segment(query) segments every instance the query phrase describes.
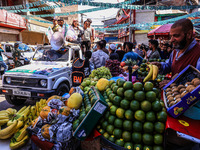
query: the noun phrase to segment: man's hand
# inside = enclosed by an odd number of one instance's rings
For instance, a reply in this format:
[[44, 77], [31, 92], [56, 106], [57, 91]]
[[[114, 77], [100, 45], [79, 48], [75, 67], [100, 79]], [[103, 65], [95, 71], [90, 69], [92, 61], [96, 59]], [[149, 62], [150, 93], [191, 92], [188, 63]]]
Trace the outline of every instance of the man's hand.
[[156, 65], [160, 70], [161, 64], [160, 62], [159, 62], [153, 62], [150, 64]]

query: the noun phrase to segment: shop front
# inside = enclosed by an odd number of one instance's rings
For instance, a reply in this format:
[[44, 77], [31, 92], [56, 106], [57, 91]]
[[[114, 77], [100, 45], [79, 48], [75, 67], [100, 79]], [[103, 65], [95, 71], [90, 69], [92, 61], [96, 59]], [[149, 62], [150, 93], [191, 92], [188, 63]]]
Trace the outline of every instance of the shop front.
[[10, 13], [4, 10], [0, 10], [0, 14], [3, 14], [1, 15], [0, 16], [0, 42], [5, 41], [3, 42], [10, 41], [19, 41], [21, 40], [20, 33], [22, 31], [26, 29], [26, 26], [25, 21], [20, 15], [12, 13]]

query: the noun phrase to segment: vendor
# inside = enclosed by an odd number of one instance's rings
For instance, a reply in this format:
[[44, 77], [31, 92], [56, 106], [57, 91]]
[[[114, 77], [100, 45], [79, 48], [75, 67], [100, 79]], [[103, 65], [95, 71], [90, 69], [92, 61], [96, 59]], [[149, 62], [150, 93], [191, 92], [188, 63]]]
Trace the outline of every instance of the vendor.
[[193, 26], [192, 22], [188, 19], [183, 19], [176, 21], [171, 27], [170, 31], [171, 39], [172, 45], [173, 43], [174, 50], [171, 54], [168, 61], [164, 62], [153, 62], [153, 64], [155, 64], [159, 67], [161, 72], [164, 74], [172, 72], [172, 76], [182, 71], [185, 67], [189, 65], [189, 64], [194, 66], [195, 67], [199, 70], [200, 70], [200, 45], [195, 39], [193, 36]]
[[133, 47], [133, 43], [131, 42], [127, 42], [126, 45], [125, 49], [126, 53], [123, 58], [122, 61], [126, 61], [126, 59], [132, 59], [132, 61], [139, 61], [139, 66], [142, 62], [143, 58], [136, 53], [132, 51]]

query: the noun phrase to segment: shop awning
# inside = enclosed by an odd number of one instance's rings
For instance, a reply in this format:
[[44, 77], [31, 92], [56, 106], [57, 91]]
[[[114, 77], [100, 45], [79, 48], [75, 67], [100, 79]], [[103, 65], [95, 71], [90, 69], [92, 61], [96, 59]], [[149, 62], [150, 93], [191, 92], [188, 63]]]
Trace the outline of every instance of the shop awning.
[[161, 35], [169, 35], [169, 34], [172, 24], [166, 24], [161, 26], [160, 26], [156, 28], [149, 32], [147, 36]]

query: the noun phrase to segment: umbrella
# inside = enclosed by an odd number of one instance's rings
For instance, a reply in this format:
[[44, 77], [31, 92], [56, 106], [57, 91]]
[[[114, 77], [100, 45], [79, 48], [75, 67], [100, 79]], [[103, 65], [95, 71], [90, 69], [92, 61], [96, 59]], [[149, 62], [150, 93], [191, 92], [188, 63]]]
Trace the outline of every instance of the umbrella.
[[169, 35], [169, 34], [172, 24], [166, 24], [161, 26], [160, 26], [156, 28], [149, 32], [147, 36], [161, 35]]

